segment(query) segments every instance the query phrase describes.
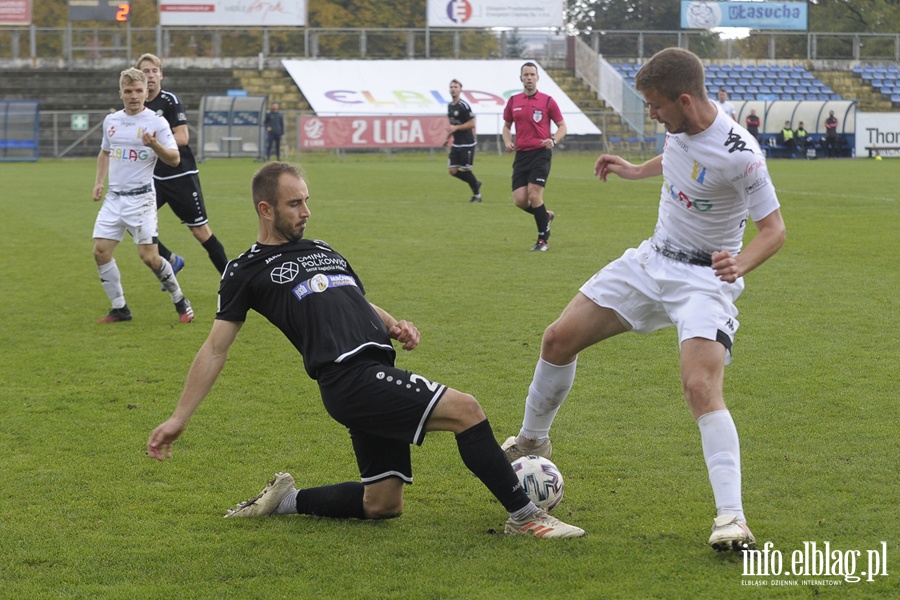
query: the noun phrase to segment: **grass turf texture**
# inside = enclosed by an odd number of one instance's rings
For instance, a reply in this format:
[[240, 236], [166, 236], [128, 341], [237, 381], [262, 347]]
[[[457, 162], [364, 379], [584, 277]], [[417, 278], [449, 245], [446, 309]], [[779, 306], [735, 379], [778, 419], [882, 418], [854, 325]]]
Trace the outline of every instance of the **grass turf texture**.
[[[165, 464], [146, 458], [143, 447], [151, 429], [168, 416], [214, 316], [218, 278], [204, 251], [166, 208], [161, 213], [162, 240], [188, 260], [179, 278], [198, 315], [193, 324], [183, 324], [128, 240], [116, 252], [134, 322], [111, 325], [93, 323], [109, 309], [91, 257], [93, 161], [48, 161], [3, 165], [3, 200], [0, 204], [4, 322], [0, 335], [0, 598], [508, 598], [517, 596], [559, 598], [886, 597], [900, 593], [897, 506], [898, 215], [895, 160], [771, 161], [788, 229], [786, 248], [746, 279], [734, 364], [726, 369], [726, 398], [741, 433], [745, 508], [760, 545], [770, 540], [788, 561], [804, 541], [830, 542], [833, 549], [863, 551], [888, 545], [888, 575], [870, 583], [773, 587], [774, 577], [743, 578], [740, 556], [716, 554], [705, 545], [714, 510], [697, 430], [681, 400], [674, 330], [615, 338], [582, 353], [574, 387], [553, 428], [554, 458], [567, 479], [566, 497], [555, 514], [589, 531], [583, 540], [544, 541], [501, 536], [505, 511], [461, 464], [452, 435], [435, 432], [413, 454], [416, 484], [407, 487], [404, 517], [386, 522], [345, 522], [303, 517], [224, 521], [225, 509], [258, 492], [274, 471], [287, 470], [305, 487], [358, 478], [347, 434], [326, 413], [292, 346], [255, 313], [239, 335], [223, 374]], [[512, 207], [509, 189], [511, 157], [480, 153], [474, 171], [484, 183], [484, 204], [468, 204], [469, 188], [446, 174], [443, 153], [429, 155], [355, 156], [312, 155], [303, 163], [311, 188], [309, 237], [328, 240], [355, 265], [372, 301], [421, 328], [422, 345], [398, 358], [401, 366], [473, 394], [482, 402], [499, 440], [517, 432], [543, 331], [592, 273], [653, 232], [660, 180], [599, 184], [591, 175], [594, 156], [558, 153], [545, 198], [556, 215], [550, 253], [527, 253], [536, 236], [532, 218]], [[201, 173], [212, 228], [233, 257], [255, 240], [256, 226], [248, 183], [258, 164], [238, 159], [203, 163]], [[761, 590], [742, 585], [749, 579], [770, 583]]]

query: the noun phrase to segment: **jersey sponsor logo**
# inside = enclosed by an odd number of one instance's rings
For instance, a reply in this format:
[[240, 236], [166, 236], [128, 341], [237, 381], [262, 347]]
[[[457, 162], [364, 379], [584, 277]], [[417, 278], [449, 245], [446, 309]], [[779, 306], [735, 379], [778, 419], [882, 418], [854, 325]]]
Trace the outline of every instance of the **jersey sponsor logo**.
[[536, 123], [540, 123], [542, 121], [543, 117], [543, 111], [541, 110], [534, 110], [532, 117], [534, 122]]
[[742, 139], [740, 135], [734, 132], [734, 129], [731, 129], [725, 142], [723, 145], [727, 147], [730, 146], [727, 152], [732, 153], [739, 150], [741, 152], [748, 151], [752, 152], [752, 149], [746, 147], [746, 142]]
[[665, 189], [667, 190], [672, 200], [680, 204], [686, 208], [703, 212], [711, 210], [712, 206], [712, 202], [708, 200], [696, 199], [692, 199], [682, 191], [677, 191], [674, 186], [670, 184], [666, 181], [664, 184]]
[[151, 153], [146, 149], [139, 149], [117, 147], [110, 150], [110, 160], [117, 160], [135, 162], [142, 162], [151, 158]]
[[302, 300], [309, 295], [323, 292], [328, 289], [333, 287], [356, 286], [355, 280], [349, 275], [332, 275], [316, 274], [311, 278], [302, 283], [298, 284], [292, 291], [298, 300]]
[[764, 187], [769, 184], [769, 179], [764, 177], [756, 180], [751, 184], [745, 188], [748, 194], [752, 193]]
[[341, 257], [323, 253], [315, 253], [297, 259], [300, 263], [307, 271], [324, 270], [328, 271], [343, 270], [347, 269], [347, 262]]
[[299, 266], [293, 262], [286, 262], [273, 269], [270, 275], [272, 282], [278, 284], [283, 284], [292, 282], [296, 278], [299, 273]]

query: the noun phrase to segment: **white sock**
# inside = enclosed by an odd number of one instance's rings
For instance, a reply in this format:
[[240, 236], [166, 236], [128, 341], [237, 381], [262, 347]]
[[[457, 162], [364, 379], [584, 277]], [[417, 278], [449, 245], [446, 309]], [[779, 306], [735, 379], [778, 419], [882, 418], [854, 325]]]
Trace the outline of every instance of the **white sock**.
[[275, 511], [275, 515], [294, 514], [298, 514], [297, 507], [297, 491], [296, 488], [293, 492], [286, 495], [279, 504]]
[[573, 385], [577, 363], [577, 359], [567, 365], [561, 366], [553, 365], [540, 358], [537, 364], [526, 402], [523, 424], [519, 436], [535, 440], [548, 437], [550, 428], [559, 408]]
[[718, 410], [706, 414], [697, 419], [697, 424], [700, 430], [703, 452], [709, 475], [710, 482], [713, 490], [718, 516], [725, 514], [736, 515], [739, 521], [745, 521], [741, 495], [741, 477], [739, 437], [729, 410]]
[[170, 294], [173, 302], [176, 303], [183, 299], [184, 297], [174, 273], [172, 266], [167, 260], [161, 258], [159, 270], [154, 270], [154, 273], [160, 282]]
[[515, 521], [522, 521], [538, 512], [538, 508], [533, 502], [529, 502], [526, 506], [516, 512], [510, 513], [510, 517]]
[[108, 263], [97, 267], [98, 272], [102, 286], [112, 304], [112, 308], [123, 308], [126, 304], [123, 287], [122, 288], [120, 273], [114, 258]]

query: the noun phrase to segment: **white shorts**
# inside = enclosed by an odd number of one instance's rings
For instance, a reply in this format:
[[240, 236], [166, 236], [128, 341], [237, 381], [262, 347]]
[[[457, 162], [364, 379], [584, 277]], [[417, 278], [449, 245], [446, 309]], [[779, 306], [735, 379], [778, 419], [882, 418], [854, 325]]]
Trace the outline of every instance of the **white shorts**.
[[158, 222], [155, 191], [150, 191], [144, 194], [133, 196], [124, 196], [108, 192], [97, 216], [93, 232], [93, 238], [108, 239], [122, 242], [126, 231], [132, 235], [136, 244], [154, 244], [154, 238], [158, 236]]
[[735, 303], [744, 288], [743, 278], [731, 284], [721, 281], [710, 267], [693, 265], [663, 256], [653, 249], [648, 239], [636, 249], [629, 249], [622, 256], [599, 271], [580, 288], [581, 293], [600, 306], [612, 309], [619, 314], [635, 332], [648, 333], [673, 325], [677, 327], [679, 344], [690, 338], [702, 338], [721, 342], [727, 349], [726, 365], [731, 361], [731, 347], [739, 325]]

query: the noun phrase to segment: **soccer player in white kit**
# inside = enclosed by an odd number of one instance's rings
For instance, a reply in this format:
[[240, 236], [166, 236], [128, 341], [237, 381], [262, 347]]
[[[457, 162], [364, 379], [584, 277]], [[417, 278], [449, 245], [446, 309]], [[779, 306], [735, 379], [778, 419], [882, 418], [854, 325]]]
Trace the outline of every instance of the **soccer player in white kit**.
[[[170, 294], [180, 321], [186, 323], [193, 319], [193, 311], [189, 301], [184, 296], [169, 262], [160, 257], [155, 241], [158, 231], [155, 190], [152, 177], [157, 158], [175, 167], [181, 159], [168, 121], [143, 106], [147, 95], [146, 75], [134, 68], [121, 71], [119, 82], [120, 95], [125, 108], [104, 118], [101, 150], [98, 156], [93, 201], [104, 200], [95, 222], [93, 253], [102, 285], [112, 304], [112, 310], [97, 322], [108, 323], [132, 320], [132, 314], [126, 303], [119, 270], [113, 257], [115, 249], [127, 232], [132, 235], [142, 261], [148, 266]], [[105, 198], [103, 192], [107, 176], [109, 185]]]
[[[618, 156], [602, 154], [595, 163], [595, 174], [604, 182], [610, 173], [631, 180], [663, 175], [657, 224], [652, 237], [626, 252], [588, 280], [558, 318], [543, 334], [540, 358], [526, 400], [523, 424], [518, 436], [507, 439], [503, 446], [511, 460], [526, 454], [551, 455], [549, 429], [574, 380], [578, 353], [591, 345], [629, 330], [644, 333], [675, 325], [679, 338], [681, 379], [684, 396], [698, 427], [717, 510], [709, 543], [716, 550], [753, 548], [756, 540], [747, 525], [742, 505], [739, 436], [723, 398], [724, 366], [730, 361], [732, 344], [738, 325], [735, 301], [745, 286], [743, 277], [777, 252], [785, 241], [785, 227], [763, 154], [753, 136], [723, 112], [706, 96], [704, 68], [694, 53], [673, 47], [655, 54], [636, 75], [635, 85], [644, 96], [651, 117], [667, 129], [664, 153], [637, 166]], [[742, 240], [748, 216], [759, 232], [743, 250]]]

